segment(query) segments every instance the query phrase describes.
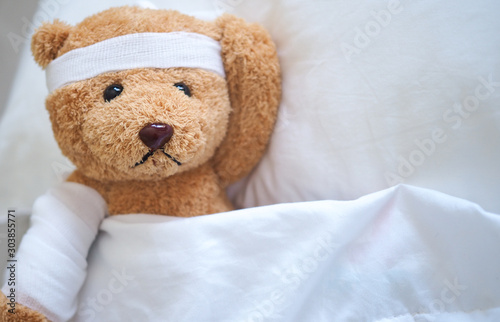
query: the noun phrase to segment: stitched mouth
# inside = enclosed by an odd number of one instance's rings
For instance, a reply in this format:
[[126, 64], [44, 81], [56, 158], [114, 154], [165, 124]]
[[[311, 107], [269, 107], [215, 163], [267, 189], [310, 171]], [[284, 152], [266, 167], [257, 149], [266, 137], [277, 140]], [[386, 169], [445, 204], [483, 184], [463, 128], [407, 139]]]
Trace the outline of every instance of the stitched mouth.
[[[144, 163], [158, 150], [151, 150], [143, 156], [142, 160], [136, 163], [133, 167], [133, 168], [143, 164]], [[172, 156], [166, 152], [165, 153], [164, 149], [158, 149], [161, 151], [170, 159], [174, 162], [179, 166], [183, 165], [182, 164], [182, 163], [177, 160]]]

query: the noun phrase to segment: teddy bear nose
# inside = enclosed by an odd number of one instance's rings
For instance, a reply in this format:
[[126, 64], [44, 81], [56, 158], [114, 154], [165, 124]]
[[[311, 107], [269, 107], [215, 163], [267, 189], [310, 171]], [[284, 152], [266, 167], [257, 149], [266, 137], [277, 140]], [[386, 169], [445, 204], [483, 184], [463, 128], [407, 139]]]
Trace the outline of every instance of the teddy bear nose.
[[170, 125], [162, 123], [154, 123], [146, 126], [142, 128], [139, 132], [139, 136], [143, 143], [153, 151], [163, 147], [171, 138], [173, 134], [173, 129]]

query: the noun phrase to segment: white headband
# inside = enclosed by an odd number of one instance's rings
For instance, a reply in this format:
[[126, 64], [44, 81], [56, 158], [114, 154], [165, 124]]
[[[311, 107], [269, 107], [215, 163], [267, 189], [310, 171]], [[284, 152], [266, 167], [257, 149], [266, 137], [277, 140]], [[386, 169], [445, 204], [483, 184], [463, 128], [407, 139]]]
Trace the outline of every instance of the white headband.
[[169, 33], [143, 33], [129, 34], [109, 39], [84, 47], [72, 50], [53, 60], [46, 68], [46, 79], [49, 92], [69, 84], [94, 77], [102, 73], [139, 68], [169, 68], [176, 67], [199, 68], [213, 72], [225, 78], [224, 68], [221, 56], [221, 47], [218, 41], [202, 34], [186, 32], [171, 32]]

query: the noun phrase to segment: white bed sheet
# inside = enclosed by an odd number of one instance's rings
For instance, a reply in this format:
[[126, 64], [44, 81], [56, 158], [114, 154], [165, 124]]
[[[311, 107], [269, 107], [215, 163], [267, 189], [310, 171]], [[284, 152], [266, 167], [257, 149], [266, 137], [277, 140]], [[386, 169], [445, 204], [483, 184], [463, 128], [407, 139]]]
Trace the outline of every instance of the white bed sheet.
[[104, 219], [99, 236], [90, 253], [88, 278], [80, 294], [80, 307], [74, 321], [115, 321], [119, 320], [152, 321], [457, 321], [492, 321], [500, 319], [500, 258], [498, 251], [500, 240], [500, 216], [485, 211], [473, 203], [434, 191], [410, 186], [400, 185], [353, 201], [323, 201], [276, 205], [185, 219], [150, 215], [122, 215]]
[[[405, 183], [436, 190], [475, 202], [489, 211], [500, 212], [500, 108], [500, 18], [500, 2], [496, 0], [458, 1], [355, 0], [351, 1], [269, 0], [186, 0], [126, 0], [119, 4], [141, 4], [174, 9], [211, 20], [223, 11], [233, 13], [253, 22], [259, 22], [268, 29], [277, 45], [282, 69], [283, 97], [276, 128], [268, 151], [255, 171], [231, 192], [239, 208], [278, 203], [330, 199], [351, 200], [369, 193], [385, 189], [401, 180]], [[47, 111], [43, 105], [47, 91], [43, 72], [35, 63], [25, 45], [6, 111], [0, 122], [0, 205], [29, 210], [34, 200], [72, 171], [73, 167], [61, 154], [53, 137]], [[56, 17], [74, 25], [87, 16], [118, 4], [109, 0], [65, 1], [48, 0], [41, 2], [38, 12], [32, 20], [34, 26]], [[473, 104], [479, 101], [476, 111], [454, 110], [456, 104]], [[374, 28], [368, 41], [359, 31]], [[361, 45], [355, 53], [346, 52], [345, 47]], [[383, 18], [384, 13], [391, 13], [389, 18]], [[442, 129], [441, 135], [432, 135]]]

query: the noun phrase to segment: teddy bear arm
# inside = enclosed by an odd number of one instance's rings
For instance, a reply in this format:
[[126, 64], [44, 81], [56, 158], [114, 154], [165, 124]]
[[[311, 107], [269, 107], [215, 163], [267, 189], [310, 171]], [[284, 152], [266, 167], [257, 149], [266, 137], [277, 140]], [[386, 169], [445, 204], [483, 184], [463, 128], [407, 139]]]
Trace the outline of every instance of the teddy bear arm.
[[239, 18], [227, 14], [220, 17], [217, 22], [223, 30], [221, 44], [231, 104], [233, 108], [226, 137], [214, 157], [214, 168], [221, 181], [225, 185], [232, 183], [249, 173], [260, 159], [266, 148], [276, 120], [277, 112], [281, 96], [281, 83], [279, 63], [275, 46], [270, 36], [264, 28], [256, 24], [250, 24]]

